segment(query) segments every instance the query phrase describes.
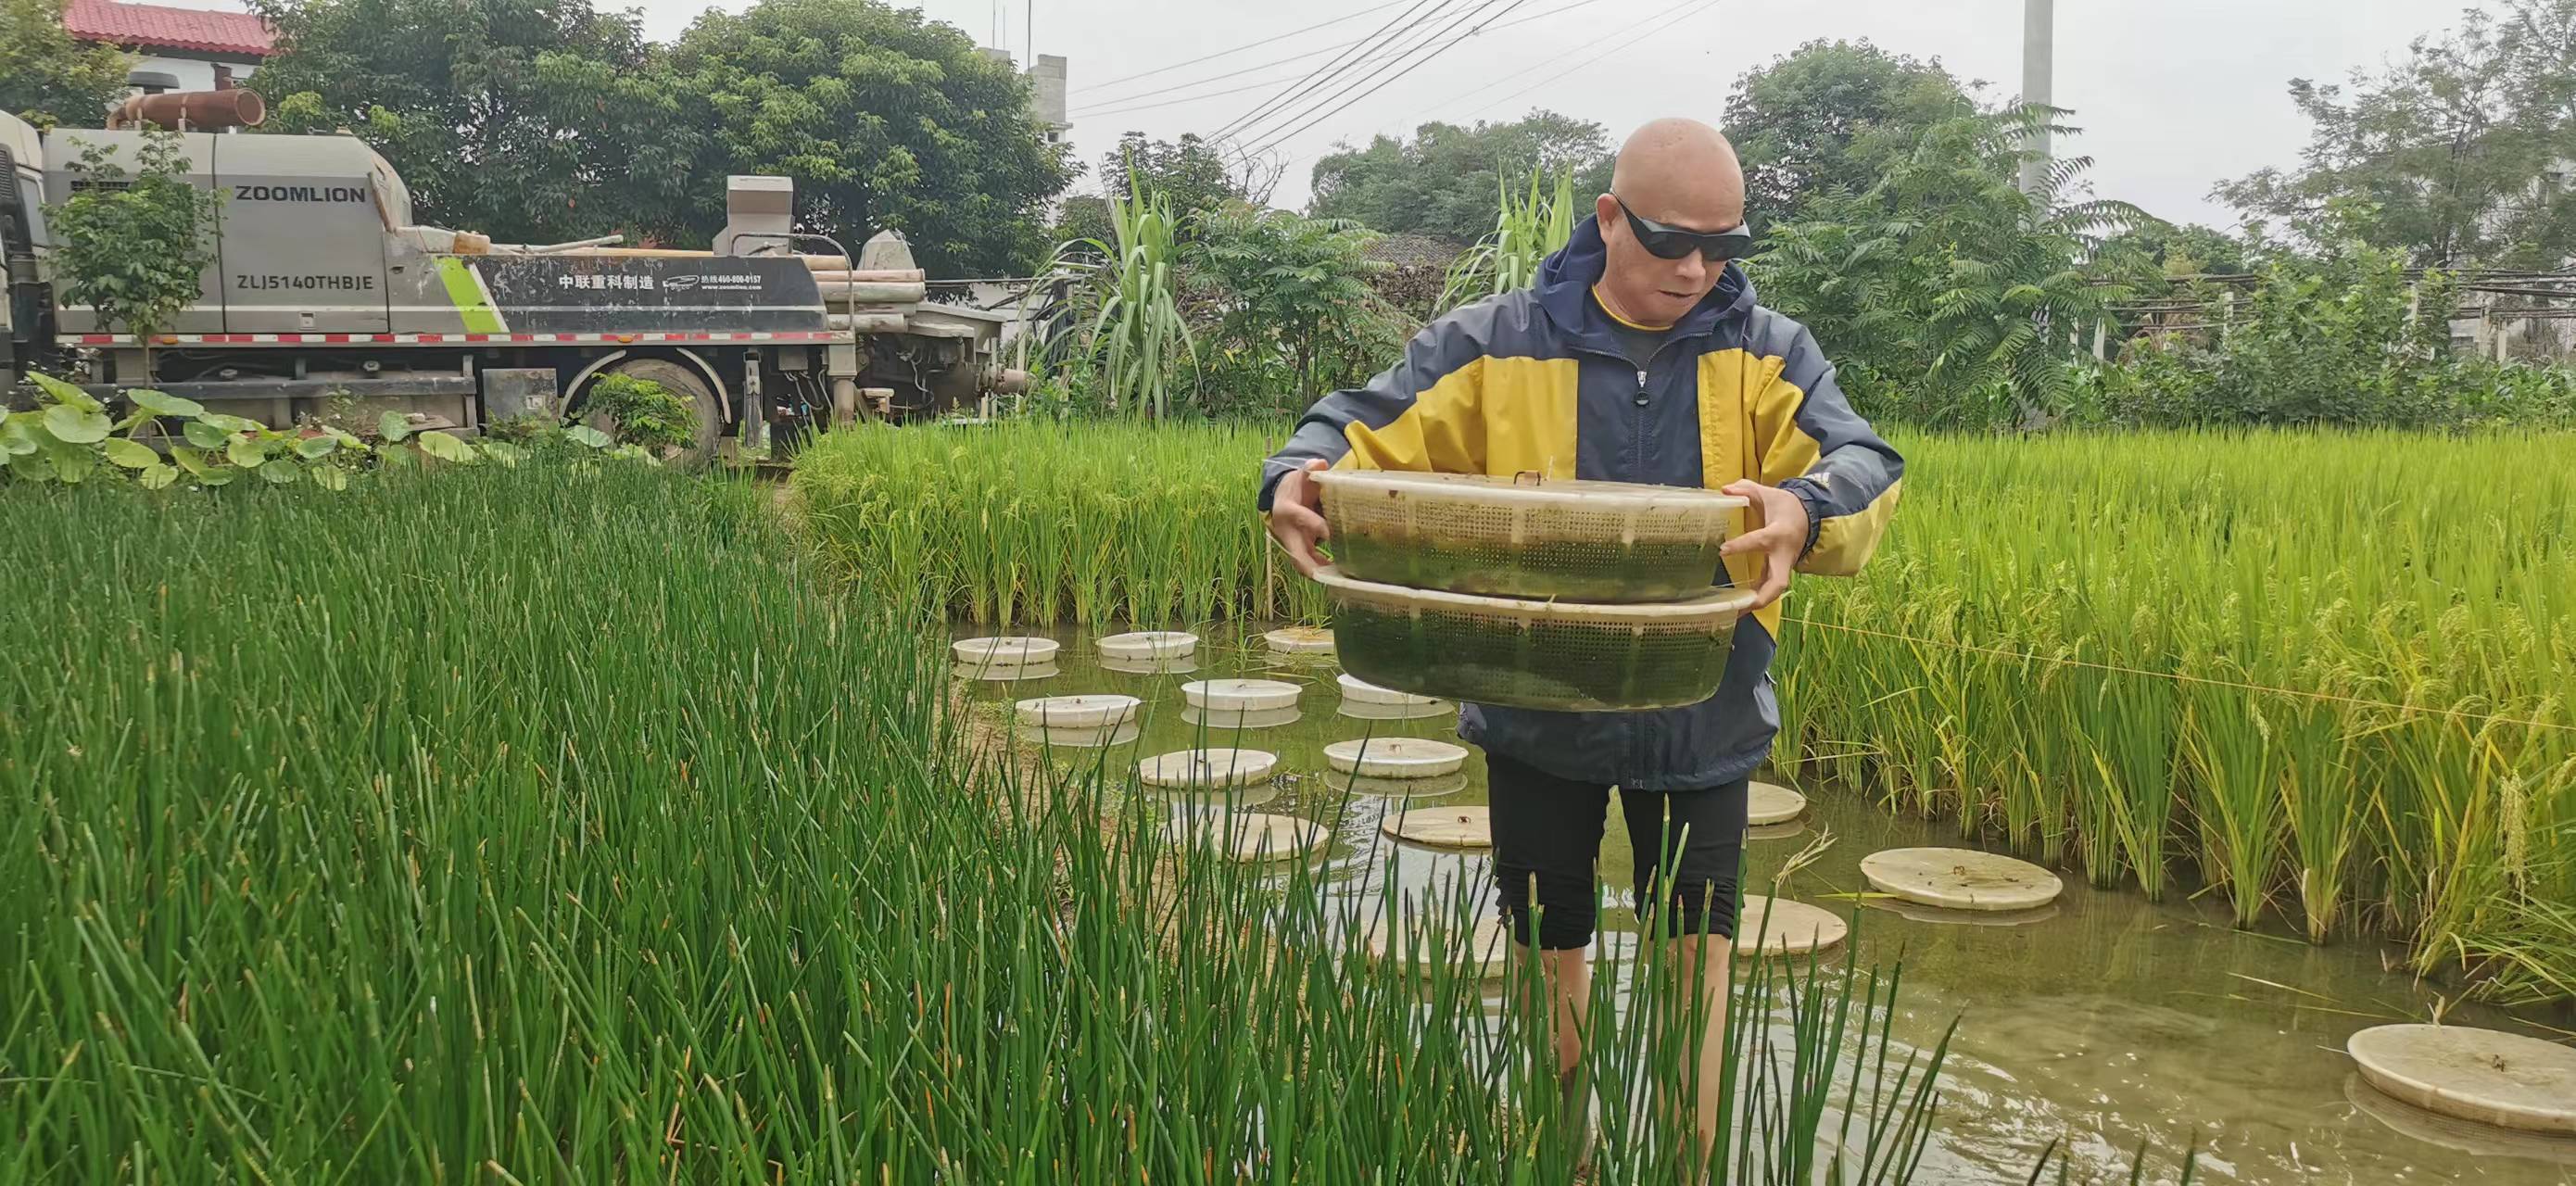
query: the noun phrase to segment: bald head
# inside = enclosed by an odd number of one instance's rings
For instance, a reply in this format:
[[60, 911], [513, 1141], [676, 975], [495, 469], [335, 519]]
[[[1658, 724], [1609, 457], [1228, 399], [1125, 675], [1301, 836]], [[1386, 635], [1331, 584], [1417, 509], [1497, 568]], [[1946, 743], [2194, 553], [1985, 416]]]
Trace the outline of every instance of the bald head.
[[1653, 120], [1631, 133], [1618, 154], [1612, 179], [1612, 191], [1647, 219], [1702, 231], [1731, 230], [1743, 221], [1745, 189], [1741, 166], [1731, 145], [1718, 129], [1696, 120], [1674, 117]]
[[1732, 145], [1712, 126], [1687, 118], [1662, 118], [1639, 127], [1624, 143], [1615, 162], [1611, 193], [1596, 198], [1596, 216], [1605, 251], [1604, 271], [1594, 294], [1613, 315], [1633, 325], [1656, 327], [1674, 324], [1706, 296], [1722, 277], [1723, 267], [1686, 248], [1678, 259], [1660, 258], [1644, 246], [1628, 222], [1628, 214], [1675, 229], [1711, 233], [1733, 231], [1744, 222], [1744, 179]]

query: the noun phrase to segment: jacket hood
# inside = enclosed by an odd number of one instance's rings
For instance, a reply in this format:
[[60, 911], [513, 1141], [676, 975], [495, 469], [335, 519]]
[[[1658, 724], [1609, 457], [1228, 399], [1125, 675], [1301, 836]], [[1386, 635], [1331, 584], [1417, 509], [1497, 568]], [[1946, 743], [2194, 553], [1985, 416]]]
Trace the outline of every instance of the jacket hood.
[[[1621, 345], [1608, 320], [1588, 294], [1606, 267], [1606, 247], [1596, 216], [1587, 216], [1575, 227], [1567, 244], [1544, 260], [1538, 277], [1539, 303], [1551, 320], [1582, 344], [1617, 354]], [[1723, 319], [1747, 317], [1757, 301], [1754, 286], [1737, 261], [1727, 261], [1717, 284], [1672, 331], [1684, 337], [1709, 331]]]

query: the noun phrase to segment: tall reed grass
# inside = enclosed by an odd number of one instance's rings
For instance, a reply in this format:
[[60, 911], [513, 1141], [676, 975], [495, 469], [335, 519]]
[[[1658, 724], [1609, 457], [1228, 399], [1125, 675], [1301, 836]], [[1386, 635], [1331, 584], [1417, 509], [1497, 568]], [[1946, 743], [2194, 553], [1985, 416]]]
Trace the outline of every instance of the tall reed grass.
[[[1909, 438], [1910, 490], [1885, 549], [1859, 580], [1802, 580], [1792, 592], [1783, 642], [1784, 762], [1874, 787], [1894, 807], [1943, 816], [2046, 860], [2068, 859], [2096, 884], [2222, 894], [2243, 922], [2283, 919], [2314, 940], [2369, 934], [2407, 941], [2421, 970], [2464, 964], [2508, 1000], [2576, 996], [2576, 934], [2562, 905], [2576, 892], [2576, 594], [2576, 440], [2562, 435], [2437, 436], [2270, 432]], [[1285, 432], [1222, 427], [1151, 430], [1087, 424], [909, 435], [871, 430], [827, 437], [797, 481], [837, 555], [878, 587], [924, 581], [955, 614], [980, 622], [1321, 615], [1309, 589], [1272, 560], [1249, 508], [1259, 459]]]
[[[0, 691], [0, 961], [10, 993], [0, 1024], [0, 1182], [974, 1182], [1565, 1181], [1582, 1143], [1520, 984], [1496, 1003], [1472, 976], [1401, 972], [1358, 955], [1358, 899], [1329, 899], [1303, 868], [1277, 878], [1163, 842], [1156, 816], [1097, 775], [1037, 783], [1018, 763], [977, 764], [944, 709], [942, 661], [912, 616], [829, 595], [754, 492], [634, 469], [579, 476], [533, 468], [380, 483], [344, 495], [161, 499], [126, 490], [6, 491], [15, 560], [0, 576], [0, 634], [17, 651]], [[1941, 1054], [1894, 1038], [1894, 980], [1817, 967], [1761, 970], [1732, 1006], [1730, 1182], [1904, 1182], [1928, 1140]], [[1644, 1082], [1673, 1083], [1671, 1050], [1641, 1039], [1693, 999], [1645, 976], [1623, 1010], [1602, 976], [1591, 1075], [1605, 1102], [1597, 1182], [1673, 1181], [1677, 1146], [1621, 1105]], [[1468, 904], [1422, 901], [1434, 943]]]

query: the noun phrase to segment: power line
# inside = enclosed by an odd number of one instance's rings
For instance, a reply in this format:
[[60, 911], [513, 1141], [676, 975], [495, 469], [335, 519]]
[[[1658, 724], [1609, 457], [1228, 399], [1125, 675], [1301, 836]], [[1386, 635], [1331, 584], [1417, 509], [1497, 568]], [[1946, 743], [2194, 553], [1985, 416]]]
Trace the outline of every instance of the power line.
[[1181, 62], [1077, 88], [1074, 93], [1099, 89], [1159, 74], [1238, 53], [1310, 32], [1404, 3], [1409, 0], [1388, 0], [1382, 3], [1308, 26]]
[[[1357, 55], [1344, 54], [1311, 72], [1272, 98], [1224, 125], [1207, 138], [1212, 141], [1223, 139], [1229, 133], [1275, 109], [1285, 100], [1292, 104], [1302, 90], [1319, 86], [1378, 52], [1377, 46], [1363, 46]], [[1385, 45], [1397, 40], [1388, 33], [1409, 20], [1428, 3], [1434, 4], [1433, 13], [1461, 0], [1416, 0], [1411, 6], [1362, 41]]]
[[[1319, 94], [1332, 80], [1325, 80], [1272, 112], [1237, 129], [1236, 136], [1246, 143], [1265, 139], [1270, 133], [1257, 130], [1267, 125], [1271, 130], [1301, 120], [1359, 88], [1388, 77], [1391, 70], [1398, 76], [1411, 69], [1407, 59], [1429, 47], [1435, 55], [1448, 46], [1434, 44], [1461, 23], [1487, 13], [1498, 0], [1465, 0], [1466, 5], [1445, 25], [1435, 27], [1429, 22], [1445, 14], [1436, 10], [1414, 28], [1405, 32], [1383, 49], [1375, 60], [1329, 94]], [[1514, 7], [1522, 0], [1511, 0]]]
[[[1639, 21], [1595, 38], [1567, 51], [1563, 51], [1553, 56], [1568, 56], [1630, 33], [1659, 21], [1695, 4], [1712, 5], [1717, 0], [1680, 0], [1676, 4], [1646, 17]], [[1574, 66], [1548, 72], [1551, 76], [1544, 81], [1498, 100], [1469, 114], [1480, 114], [1548, 82], [1561, 81], [1563, 77], [1608, 55], [1604, 53]], [[1498, 81], [1469, 92], [1433, 110], [1440, 111], [1455, 107], [1459, 101], [1508, 82], [1521, 75], [1517, 72], [1510, 72]], [[1317, 152], [1289, 160], [1286, 164], [1290, 166], [1319, 159], [1327, 150], [1318, 150]]]
[[[1422, 56], [1394, 70], [1375, 85], [1353, 97], [1327, 109], [1316, 112], [1313, 117], [1291, 129], [1271, 137], [1256, 151], [1268, 151], [1278, 147], [1325, 119], [1346, 109], [1414, 71], [1475, 34], [1475, 29], [1470, 32], [1435, 46]], [[1499, 13], [1494, 13], [1495, 17], [1507, 15], [1528, 0], [1509, 0]], [[1443, 35], [1475, 14], [1471, 13], [1462, 16], [1440, 31]], [[1486, 7], [1491, 7], [1491, 3], [1500, 0], [1491, 0]]]
[[[1716, 7], [1720, 0], [1697, 0], [1698, 6], [1660, 25], [1647, 29], [1635, 36], [1575, 65], [1553, 73], [1551, 77], [1512, 93], [1468, 114], [1477, 115], [1520, 97], [1599, 61], [1635, 42]], [[1695, 0], [1683, 0], [1683, 7], [1692, 4]], [[1648, 23], [1657, 20], [1662, 14], [1647, 19]]]
[[[1583, 52], [1612, 39], [1624, 36], [1701, 1], [1699, 0], [1679, 0], [1672, 5], [1630, 24], [1603, 34], [1571, 49], [1554, 51], [1549, 55], [1551, 59], [1563, 59]], [[1432, 110], [1438, 111], [1453, 109], [1468, 99], [1512, 82], [1524, 76], [1521, 71], [1504, 71], [1494, 80], [1474, 89], [1452, 97]], [[1564, 70], [1550, 72], [1562, 76]]]
[[[1106, 115], [1178, 105], [1273, 85], [1286, 76], [1217, 91], [1179, 97], [1165, 101], [1138, 104], [1133, 101], [1225, 81], [1271, 67], [1309, 59], [1359, 44], [1368, 39], [1358, 38], [1192, 80], [1126, 95], [1095, 100], [1095, 106], [1074, 109], [1074, 115]], [[1481, 28], [1478, 34], [1499, 32], [1600, 3], [1604, 0], [1574, 0], [1559, 7]]]

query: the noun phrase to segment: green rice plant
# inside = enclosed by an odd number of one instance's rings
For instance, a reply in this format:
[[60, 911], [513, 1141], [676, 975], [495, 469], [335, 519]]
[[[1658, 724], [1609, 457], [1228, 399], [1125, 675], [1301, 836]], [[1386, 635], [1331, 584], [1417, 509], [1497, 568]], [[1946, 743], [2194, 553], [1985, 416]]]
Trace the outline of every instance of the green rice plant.
[[2239, 925], [2252, 925], [2265, 905], [2280, 851], [2286, 813], [2284, 792], [2290, 762], [2286, 746], [2276, 742], [2270, 713], [2247, 694], [2233, 689], [2201, 687], [2185, 692], [2184, 734], [2193, 812], [2201, 845], [2203, 873], [2226, 889]]
[[2150, 900], [2161, 900], [2167, 885], [2165, 845], [2175, 803], [2175, 733], [2178, 722], [2178, 691], [2173, 682], [2146, 676], [2118, 675], [2086, 681], [2091, 687], [2068, 696], [2068, 727], [2086, 746], [2098, 790], [2075, 795], [2087, 877], [2096, 885], [2109, 886], [2124, 867]]
[[802, 453], [793, 484], [807, 524], [866, 596], [917, 590], [956, 617], [979, 624], [1049, 623], [1066, 617], [1096, 627], [1119, 621], [1160, 626], [1247, 617], [1322, 621], [1321, 591], [1281, 561], [1253, 508], [1259, 462], [1282, 434], [1249, 426], [1058, 424], [1030, 421], [932, 430], [865, 425], [824, 435]]

